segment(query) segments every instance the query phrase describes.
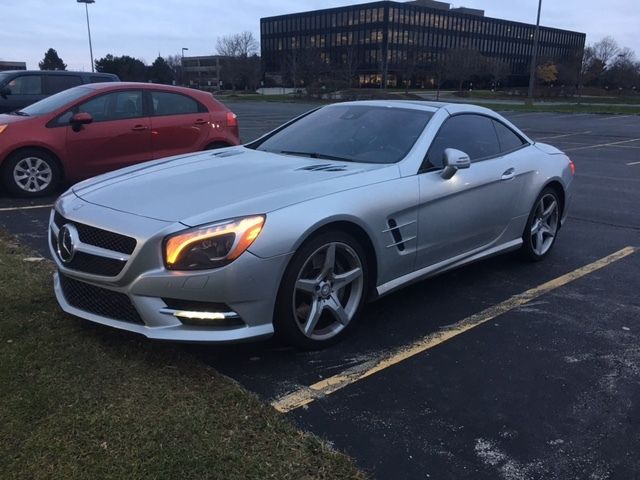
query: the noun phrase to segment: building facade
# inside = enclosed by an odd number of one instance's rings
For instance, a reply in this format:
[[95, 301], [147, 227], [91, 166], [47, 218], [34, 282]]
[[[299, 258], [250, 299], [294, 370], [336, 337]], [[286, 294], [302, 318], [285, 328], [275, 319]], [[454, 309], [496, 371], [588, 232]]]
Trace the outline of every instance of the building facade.
[[[526, 84], [533, 49], [535, 25], [486, 17], [481, 9], [453, 8], [447, 3], [427, 0], [405, 2], [385, 1], [271, 17], [261, 19], [261, 52], [265, 78], [291, 80], [296, 69], [311, 56], [319, 58], [326, 71], [346, 70], [362, 86], [399, 86], [406, 83], [412, 86], [430, 86], [445, 67], [447, 59], [473, 52], [508, 69], [507, 76], [514, 85]], [[585, 34], [540, 26], [538, 56], [542, 62], [560, 63], [578, 71], [585, 43]]]
[[184, 57], [182, 60], [182, 84], [192, 87], [199, 88], [205, 90], [218, 90], [221, 86], [220, 84], [221, 78], [220, 74], [224, 57], [211, 55], [213, 56], [196, 56]]
[[26, 70], [26, 63], [24, 62], [8, 61], [0, 61], [0, 71], [21, 70]]

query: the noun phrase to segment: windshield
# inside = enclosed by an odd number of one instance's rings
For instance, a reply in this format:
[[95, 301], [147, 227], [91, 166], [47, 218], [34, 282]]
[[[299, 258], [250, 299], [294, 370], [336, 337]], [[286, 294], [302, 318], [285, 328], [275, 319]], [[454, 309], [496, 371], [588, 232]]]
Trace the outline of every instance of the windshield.
[[8, 74], [0, 73], [0, 85], [1, 87], [8, 76]]
[[324, 107], [304, 117], [268, 138], [259, 144], [255, 149], [276, 153], [307, 156], [313, 158], [329, 159], [370, 163], [395, 163], [402, 159], [410, 150], [432, 116], [431, 112], [408, 108], [349, 104]]
[[92, 89], [80, 86], [65, 90], [26, 107], [19, 111], [30, 116], [37, 116], [51, 113], [71, 102], [80, 98], [85, 95], [92, 92]]

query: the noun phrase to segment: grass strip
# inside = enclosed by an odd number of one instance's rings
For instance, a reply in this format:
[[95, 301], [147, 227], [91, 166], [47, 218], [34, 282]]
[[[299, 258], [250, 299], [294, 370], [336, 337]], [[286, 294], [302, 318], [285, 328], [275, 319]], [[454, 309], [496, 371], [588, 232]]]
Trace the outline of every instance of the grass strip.
[[0, 233], [0, 435], [0, 475], [1, 479], [123, 479], [153, 478], [172, 479], [358, 479], [366, 477], [348, 457], [336, 452], [315, 437], [296, 429], [287, 419], [227, 378], [199, 362], [179, 346], [152, 342], [118, 331], [95, 326], [61, 313], [55, 301], [51, 286], [52, 265], [47, 262], [31, 263], [23, 260], [34, 255], [17, 245], [10, 237]]

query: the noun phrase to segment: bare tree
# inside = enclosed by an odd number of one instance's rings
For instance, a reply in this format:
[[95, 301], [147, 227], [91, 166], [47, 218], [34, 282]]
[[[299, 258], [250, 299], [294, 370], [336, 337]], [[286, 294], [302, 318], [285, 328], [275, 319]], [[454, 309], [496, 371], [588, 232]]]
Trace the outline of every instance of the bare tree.
[[488, 73], [493, 81], [496, 88], [497, 88], [499, 82], [504, 81], [511, 73], [511, 67], [508, 62], [502, 60], [498, 58], [488, 58], [486, 61], [486, 65]]
[[357, 47], [354, 44], [347, 46], [345, 51], [342, 55], [340, 73], [341, 80], [344, 82], [347, 88], [351, 88], [353, 85], [353, 80], [359, 66], [358, 51]]
[[230, 57], [248, 57], [258, 53], [259, 44], [251, 32], [247, 31], [217, 38], [216, 49], [218, 55]]
[[219, 56], [228, 57], [223, 60], [221, 75], [225, 83], [231, 85], [233, 91], [239, 86], [246, 88], [255, 88], [259, 80], [259, 71], [260, 61], [257, 55], [259, 44], [251, 32], [246, 31], [241, 33], [220, 37], [217, 39], [216, 50]]
[[620, 48], [616, 41], [611, 36], [607, 36], [597, 42], [593, 46], [594, 51], [596, 57], [601, 60], [605, 67], [609, 67], [610, 62], [614, 59], [619, 52]]
[[458, 90], [462, 91], [463, 84], [473, 76], [478, 76], [484, 74], [486, 70], [486, 59], [482, 56], [478, 50], [465, 48], [455, 48], [446, 51], [441, 61], [441, 75], [443, 80], [457, 81], [458, 85]]

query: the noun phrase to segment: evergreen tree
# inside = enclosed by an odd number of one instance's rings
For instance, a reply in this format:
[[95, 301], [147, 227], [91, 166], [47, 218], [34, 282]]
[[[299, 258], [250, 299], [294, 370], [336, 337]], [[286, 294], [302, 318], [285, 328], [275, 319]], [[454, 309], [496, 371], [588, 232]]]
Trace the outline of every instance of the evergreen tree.
[[51, 48], [45, 53], [43, 60], [39, 62], [39, 66], [40, 70], [66, 70], [67, 65], [63, 61], [58, 55], [55, 49]]

